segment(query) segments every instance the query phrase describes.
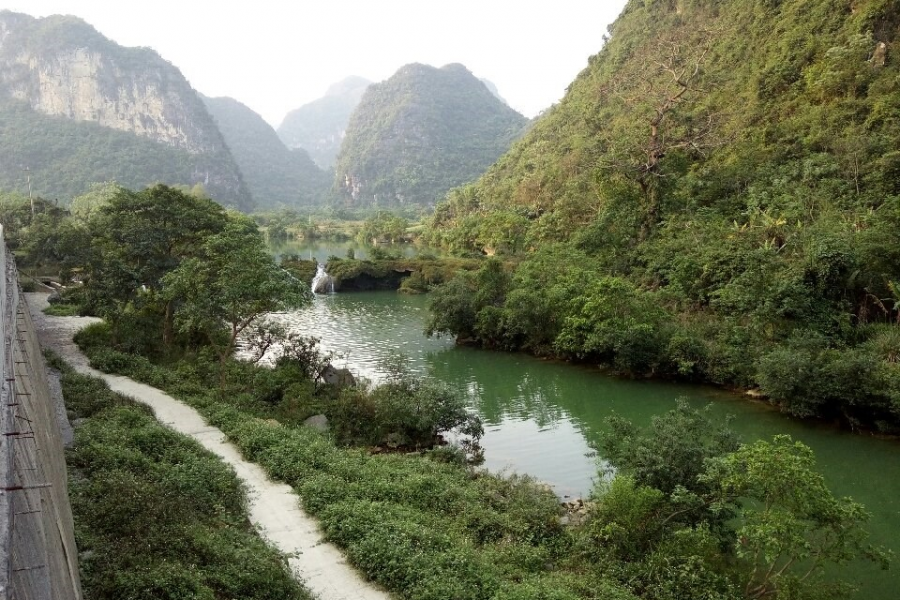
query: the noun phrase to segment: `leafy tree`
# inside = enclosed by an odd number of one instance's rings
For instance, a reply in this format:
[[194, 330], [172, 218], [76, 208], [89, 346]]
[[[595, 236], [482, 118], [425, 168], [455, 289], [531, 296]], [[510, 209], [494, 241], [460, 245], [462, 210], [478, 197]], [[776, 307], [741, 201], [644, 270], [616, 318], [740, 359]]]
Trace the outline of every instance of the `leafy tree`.
[[582, 358], [591, 357], [602, 362], [613, 363], [624, 370], [640, 373], [654, 372], [660, 362], [661, 350], [660, 330], [666, 313], [655, 303], [650, 295], [642, 292], [625, 280], [613, 277], [602, 277], [593, 281], [576, 297], [571, 302], [571, 307], [556, 342], [557, 348], [564, 353]]
[[477, 307], [474, 297], [476, 286], [472, 274], [463, 272], [457, 275], [447, 282], [437, 287], [432, 293], [429, 299], [429, 308], [430, 314], [426, 324], [425, 333], [429, 336], [447, 334], [456, 336], [459, 342], [473, 337], [474, 326], [477, 316]]
[[99, 183], [93, 183], [88, 191], [72, 199], [70, 206], [70, 210], [73, 216], [83, 220], [87, 220], [110, 202], [115, 197], [121, 192], [125, 191], [124, 188], [114, 181]]
[[446, 334], [455, 335], [460, 342], [472, 339], [486, 346], [506, 347], [503, 304], [509, 287], [510, 277], [502, 262], [496, 259], [488, 259], [476, 273], [461, 272], [452, 279], [434, 289], [429, 304], [432, 315], [426, 325], [426, 336]]
[[198, 332], [205, 336], [220, 358], [223, 367], [232, 354], [239, 335], [265, 314], [299, 307], [310, 301], [311, 295], [306, 284], [296, 279], [275, 264], [253, 222], [245, 218], [233, 216], [224, 229], [204, 240], [198, 256], [187, 258], [162, 278], [163, 296], [175, 306], [175, 323], [183, 333]]
[[91, 308], [101, 314], [115, 318], [127, 304], [162, 315], [164, 341], [171, 344], [173, 307], [171, 301], [160, 296], [163, 277], [179, 266], [186, 258], [198, 256], [207, 238], [211, 235], [222, 231], [228, 220], [224, 209], [213, 201], [193, 196], [164, 185], [159, 185], [137, 192], [121, 189], [90, 218], [91, 254], [87, 267], [86, 296]]
[[870, 517], [861, 505], [847, 498], [837, 499], [828, 490], [823, 478], [815, 469], [813, 453], [807, 446], [783, 434], [769, 442], [762, 440], [743, 446], [737, 451], [710, 461], [700, 481], [713, 486], [713, 510], [740, 510], [741, 518], [736, 525], [735, 553], [742, 566], [741, 577], [746, 598], [782, 597], [799, 598], [819, 598], [824, 590], [839, 595], [845, 586], [827, 581], [823, 568], [829, 564], [845, 564], [858, 557], [876, 561], [886, 569], [889, 557], [883, 550], [866, 544], [867, 534], [863, 527]]
[[611, 433], [604, 438], [605, 453], [619, 470], [613, 481], [597, 486], [597, 504], [586, 529], [588, 549], [598, 568], [619, 578], [650, 598], [772, 598], [813, 599], [843, 596], [848, 587], [824, 577], [824, 566], [859, 559], [873, 560], [886, 567], [888, 557], [883, 550], [866, 545], [865, 525], [868, 515], [861, 506], [848, 499], [835, 499], [816, 470], [811, 449], [784, 436], [739, 447], [731, 430], [715, 425], [707, 415], [681, 404], [674, 410], [655, 419], [649, 430], [642, 432], [631, 423], [613, 418]]
[[618, 468], [628, 473], [638, 485], [647, 486], [671, 495], [679, 487], [700, 494], [708, 492], [708, 487], [697, 479], [704, 472], [707, 460], [738, 450], [738, 441], [735, 433], [726, 424], [718, 424], [711, 417], [709, 407], [702, 411], [692, 409], [684, 400], [678, 400], [676, 408], [663, 415], [653, 417], [651, 425], [643, 432], [633, 423], [617, 416], [609, 418], [610, 431], [602, 437], [603, 456]]
[[399, 242], [409, 226], [408, 222], [404, 218], [385, 211], [378, 211], [374, 216], [366, 219], [358, 235], [360, 242], [368, 244], [377, 243], [382, 240], [386, 240], [392, 243]]
[[344, 443], [385, 444], [396, 447], [431, 448], [440, 442], [439, 434], [457, 430], [467, 438], [463, 445], [464, 449], [472, 455], [473, 460], [478, 460], [481, 453], [478, 443], [483, 433], [481, 419], [466, 409], [466, 399], [446, 385], [429, 379], [416, 376], [409, 370], [409, 359], [401, 354], [394, 354], [385, 360], [382, 367], [387, 373], [387, 379], [373, 388], [362, 386], [345, 389], [335, 405], [330, 408], [337, 424], [337, 435]]

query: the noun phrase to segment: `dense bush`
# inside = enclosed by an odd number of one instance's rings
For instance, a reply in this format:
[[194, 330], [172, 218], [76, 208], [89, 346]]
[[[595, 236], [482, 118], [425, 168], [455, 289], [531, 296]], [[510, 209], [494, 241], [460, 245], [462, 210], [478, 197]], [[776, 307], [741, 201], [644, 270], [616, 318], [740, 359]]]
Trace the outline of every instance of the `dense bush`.
[[405, 358], [399, 355], [389, 359], [387, 380], [376, 387], [357, 386], [345, 389], [334, 404], [325, 409], [334, 425], [337, 439], [344, 443], [410, 448], [430, 448], [441, 443], [440, 434], [459, 430], [468, 437], [467, 448], [477, 450], [478, 441], [483, 433], [480, 419], [467, 411], [465, 399], [447, 385], [416, 376], [410, 372]]
[[[896, 2], [861, 0], [849, 11], [830, 1], [630, 2], [610, 30], [609, 40], [569, 87], [566, 96], [476, 182], [449, 192], [422, 235], [451, 252], [500, 253], [519, 261], [502, 300], [481, 305], [474, 302], [481, 285], [468, 275], [436, 289], [429, 329], [488, 347], [552, 354], [604, 364], [621, 373], [701, 380], [732, 387], [761, 387], [788, 412], [805, 417], [838, 418], [850, 426], [896, 431], [900, 426], [893, 366], [869, 346], [871, 325], [900, 332], [900, 253], [896, 239], [900, 220], [898, 87], [900, 62], [889, 50], [897, 44]], [[797, 336], [822, 336], [818, 349], [797, 347]]]
[[84, 593], [90, 598], [165, 598], [169, 599], [214, 598], [300, 599], [309, 597], [290, 573], [285, 558], [264, 544], [249, 525], [243, 491], [234, 473], [217, 458], [196, 443], [158, 424], [149, 409], [110, 391], [101, 380], [80, 376], [66, 367], [62, 382], [67, 407], [76, 417], [87, 420], [76, 429], [75, 446], [66, 456], [71, 478], [69, 490], [74, 515]]

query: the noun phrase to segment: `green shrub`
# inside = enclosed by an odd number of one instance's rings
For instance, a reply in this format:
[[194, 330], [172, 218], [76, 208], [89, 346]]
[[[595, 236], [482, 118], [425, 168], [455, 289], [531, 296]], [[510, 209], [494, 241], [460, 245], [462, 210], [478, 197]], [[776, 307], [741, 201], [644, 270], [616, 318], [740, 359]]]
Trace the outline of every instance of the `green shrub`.
[[357, 387], [345, 389], [334, 403], [327, 405], [325, 409], [339, 441], [346, 444], [385, 445], [394, 448], [431, 448], [440, 442], [439, 435], [455, 429], [463, 429], [474, 449], [483, 432], [479, 418], [468, 412], [464, 398], [444, 384], [415, 376], [409, 372], [406, 359], [401, 357], [389, 379], [375, 388]]
[[[293, 578], [284, 557], [265, 545], [250, 527], [242, 488], [233, 471], [199, 444], [157, 423], [149, 408], [110, 391], [101, 380], [79, 375], [59, 363], [63, 370], [62, 384], [68, 410], [86, 421], [76, 429], [75, 445], [66, 456], [71, 477], [69, 488], [81, 561], [82, 583], [85, 595], [96, 600], [159, 598], [184, 600], [230, 598], [266, 600], [298, 600], [310, 597]], [[107, 361], [122, 360], [110, 354]]]

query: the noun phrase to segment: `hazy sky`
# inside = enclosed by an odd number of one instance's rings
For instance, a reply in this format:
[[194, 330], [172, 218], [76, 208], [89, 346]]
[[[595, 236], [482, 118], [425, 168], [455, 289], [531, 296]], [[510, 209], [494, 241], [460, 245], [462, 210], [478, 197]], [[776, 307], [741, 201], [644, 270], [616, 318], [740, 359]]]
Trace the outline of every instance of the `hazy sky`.
[[321, 96], [329, 85], [349, 75], [359, 75], [377, 82], [386, 79], [405, 63], [418, 62], [439, 66], [453, 62], [463, 63], [477, 76], [492, 80], [511, 106], [530, 118], [562, 97], [566, 87], [586, 65], [588, 57], [600, 50], [606, 28], [616, 17], [627, 0], [532, 0], [524, 3], [495, 0], [453, 0], [441, 3], [418, 0], [241, 0], [0, 0], [0, 8], [41, 16], [71, 13], [88, 21], [106, 36], [125, 46], [150, 46], [178, 67], [197, 90], [208, 96], [231, 96], [251, 107], [277, 128], [287, 112]]

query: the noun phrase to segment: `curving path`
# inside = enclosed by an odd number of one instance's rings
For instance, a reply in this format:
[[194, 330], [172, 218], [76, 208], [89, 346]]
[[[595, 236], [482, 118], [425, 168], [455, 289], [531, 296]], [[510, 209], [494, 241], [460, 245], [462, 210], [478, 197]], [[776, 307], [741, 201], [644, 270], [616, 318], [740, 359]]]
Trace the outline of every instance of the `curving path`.
[[42, 346], [57, 353], [78, 372], [104, 379], [111, 389], [150, 406], [161, 423], [193, 438], [233, 467], [247, 489], [250, 518], [262, 537], [289, 556], [289, 564], [308, 589], [321, 600], [388, 600], [389, 595], [364, 581], [335, 546], [324, 541], [315, 521], [301, 510], [299, 498], [288, 485], [273, 482], [259, 466], [243, 459], [236, 447], [226, 441], [223, 432], [206, 424], [198, 412], [157, 389], [125, 377], [103, 373], [90, 367], [88, 360], [71, 339], [75, 332], [98, 319], [90, 317], [51, 317], [42, 312], [47, 305], [46, 294], [30, 293], [25, 296]]

